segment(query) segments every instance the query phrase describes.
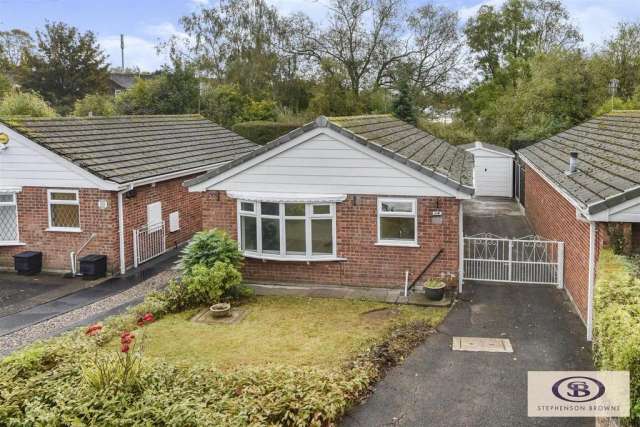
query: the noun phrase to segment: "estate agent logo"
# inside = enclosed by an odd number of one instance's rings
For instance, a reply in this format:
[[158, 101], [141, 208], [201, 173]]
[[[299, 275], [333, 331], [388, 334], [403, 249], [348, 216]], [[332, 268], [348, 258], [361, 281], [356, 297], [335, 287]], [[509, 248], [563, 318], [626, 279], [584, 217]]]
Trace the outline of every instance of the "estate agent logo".
[[533, 417], [625, 417], [629, 416], [630, 406], [629, 371], [528, 371], [528, 416]]

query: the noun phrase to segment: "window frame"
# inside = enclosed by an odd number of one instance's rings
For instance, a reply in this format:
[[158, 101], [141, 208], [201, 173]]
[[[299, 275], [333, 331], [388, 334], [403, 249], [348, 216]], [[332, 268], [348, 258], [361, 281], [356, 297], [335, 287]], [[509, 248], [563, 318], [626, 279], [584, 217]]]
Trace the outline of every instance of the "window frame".
[[[67, 189], [47, 189], [48, 226], [47, 231], [62, 232], [81, 232], [80, 215], [80, 199], [79, 190]], [[52, 211], [51, 207], [54, 205], [69, 205], [78, 206], [78, 227], [64, 227], [54, 226], [52, 223]], [[51, 195], [54, 193], [74, 194], [76, 199], [74, 200], [52, 200]]]
[[[377, 199], [377, 240], [376, 245], [381, 246], [392, 246], [415, 247], [419, 247], [418, 240], [418, 219], [417, 198], [411, 198], [383, 197]], [[383, 239], [381, 236], [381, 218], [414, 218], [414, 236], [413, 240]], [[411, 212], [382, 212], [382, 204], [392, 202], [411, 203]]]
[[13, 206], [15, 210], [15, 217], [16, 239], [14, 240], [0, 240], [0, 246], [9, 246], [24, 245], [20, 240], [19, 214], [17, 200], [17, 192], [13, 191], [0, 191], [0, 194], [4, 195], [8, 195], [12, 196], [12, 202], [4, 202], [0, 201], [0, 206]]
[[[246, 257], [272, 260], [295, 261], [316, 261], [339, 260], [337, 256], [336, 221], [336, 202], [275, 202], [237, 199], [237, 238], [240, 249]], [[312, 247], [312, 223], [313, 219], [332, 219], [332, 250], [330, 254], [313, 254]], [[286, 241], [286, 219], [305, 221], [305, 254], [287, 254]], [[278, 253], [264, 252], [262, 248], [262, 217], [279, 220], [279, 234], [280, 244]], [[242, 249], [242, 216], [256, 218], [256, 251]], [[305, 208], [304, 216], [296, 215], [286, 215], [286, 204], [304, 204]], [[279, 215], [262, 215], [262, 203], [277, 203], [279, 207]], [[319, 205], [329, 205], [329, 214], [313, 214], [313, 207]], [[253, 205], [253, 211], [242, 210], [242, 203], [249, 203]]]

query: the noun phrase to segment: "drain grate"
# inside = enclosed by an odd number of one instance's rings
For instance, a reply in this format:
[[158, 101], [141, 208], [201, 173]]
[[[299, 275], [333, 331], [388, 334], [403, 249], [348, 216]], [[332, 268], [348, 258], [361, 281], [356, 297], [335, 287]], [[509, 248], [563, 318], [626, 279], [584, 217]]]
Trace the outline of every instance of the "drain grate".
[[457, 351], [486, 352], [499, 352], [514, 353], [509, 339], [495, 338], [465, 337], [453, 337], [452, 350]]

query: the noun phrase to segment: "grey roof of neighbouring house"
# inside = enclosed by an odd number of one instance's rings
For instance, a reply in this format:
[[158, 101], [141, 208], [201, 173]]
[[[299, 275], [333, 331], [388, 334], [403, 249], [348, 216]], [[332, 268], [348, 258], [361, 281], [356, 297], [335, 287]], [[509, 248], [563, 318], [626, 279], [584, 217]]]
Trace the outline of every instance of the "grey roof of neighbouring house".
[[484, 148], [486, 149], [513, 157], [514, 157], [514, 153], [507, 148], [487, 143], [479, 141], [462, 145], [458, 147], [465, 150], [476, 149], [480, 149]]
[[26, 136], [31, 140], [99, 177], [119, 184], [123, 184], [173, 173], [178, 173], [230, 161], [256, 149], [257, 145], [234, 133], [198, 115], [149, 115], [144, 116], [87, 117], [83, 118], [58, 117], [54, 118], [28, 118], [22, 117], [0, 118], [0, 121]]
[[287, 142], [313, 129], [322, 127], [331, 129], [357, 142], [462, 192], [473, 195], [473, 156], [469, 153], [409, 124], [390, 115], [365, 115], [363, 116], [327, 117], [320, 116], [313, 122], [307, 124], [259, 148], [251, 153], [187, 182], [186, 185], [195, 185], [226, 171]]
[[[588, 208], [589, 213], [596, 213], [631, 199], [640, 197], [640, 111], [621, 111], [604, 115], [590, 120], [528, 147], [518, 151], [518, 154], [530, 162], [543, 174], [581, 205]], [[570, 152], [578, 152], [578, 161], [577, 172], [567, 175]]]

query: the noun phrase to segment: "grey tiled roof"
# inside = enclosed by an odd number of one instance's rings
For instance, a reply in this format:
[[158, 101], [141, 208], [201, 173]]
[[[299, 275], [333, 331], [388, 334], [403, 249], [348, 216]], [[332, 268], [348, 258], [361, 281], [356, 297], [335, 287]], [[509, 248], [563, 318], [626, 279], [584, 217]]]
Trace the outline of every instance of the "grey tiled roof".
[[487, 143], [479, 141], [474, 142], [458, 146], [460, 148], [466, 150], [477, 148], [485, 148], [489, 150], [508, 155], [513, 157], [514, 153], [507, 148]]
[[314, 121], [283, 136], [236, 160], [211, 171], [186, 183], [188, 185], [195, 185], [213, 177], [293, 139], [310, 130], [321, 127], [329, 128], [353, 140], [439, 181], [459, 191], [473, 195], [473, 155], [390, 115], [367, 115], [365, 116], [349, 116], [328, 118], [321, 116]]
[[122, 184], [172, 173], [177, 173], [230, 161], [256, 149], [258, 145], [198, 115], [150, 115], [146, 116], [130, 116], [75, 118], [66, 117], [48, 118], [4, 118], [0, 120], [35, 142], [101, 178]]
[[[519, 150], [518, 154], [530, 162], [548, 178], [561, 188], [579, 204], [588, 208], [589, 213], [596, 213], [626, 201], [640, 196], [640, 111], [620, 111], [597, 117], [526, 148]], [[578, 152], [578, 163], [577, 172], [567, 175], [570, 152]]]

